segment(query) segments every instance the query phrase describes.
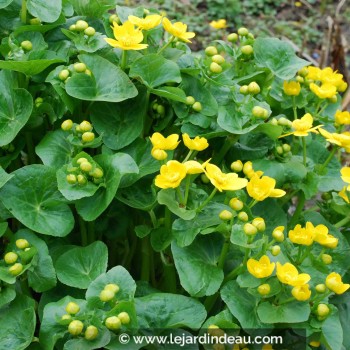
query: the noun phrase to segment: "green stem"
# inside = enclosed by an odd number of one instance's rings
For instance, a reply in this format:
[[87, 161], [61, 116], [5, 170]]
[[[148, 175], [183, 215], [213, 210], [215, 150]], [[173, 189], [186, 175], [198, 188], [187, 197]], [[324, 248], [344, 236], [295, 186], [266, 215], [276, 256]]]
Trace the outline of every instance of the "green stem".
[[306, 142], [305, 137], [302, 137], [303, 153], [303, 164], [306, 168], [306, 160], [307, 156], [306, 147]]
[[126, 67], [127, 61], [127, 50], [122, 50], [121, 63], [121, 68], [124, 72]]
[[330, 153], [326, 160], [318, 170], [319, 175], [321, 172], [322, 174], [322, 172], [328, 164], [332, 159], [338, 148], [339, 147], [334, 147]]
[[189, 159], [192, 155], [194, 151], [192, 150], [190, 150], [187, 155], [183, 161], [183, 163], [189, 160]]
[[26, 24], [27, 20], [27, 0], [22, 0], [21, 12], [20, 13], [20, 18], [23, 24]]
[[191, 177], [189, 174], [186, 179], [185, 190], [185, 194], [184, 203], [185, 207], [187, 204], [189, 193], [189, 191], [191, 183]]
[[82, 217], [79, 214], [79, 220], [78, 218], [80, 230], [81, 236], [81, 240], [82, 246], [86, 246], [88, 242], [87, 231], [86, 224]]
[[181, 191], [180, 187], [177, 187], [176, 190], [178, 198], [180, 205], [184, 205], [185, 201], [184, 202], [184, 198]]
[[226, 282], [231, 280], [237, 276], [244, 268], [244, 267], [242, 264], [238, 266], [233, 270], [224, 278], [224, 282], [222, 283], [226, 283]]
[[300, 194], [297, 207], [289, 223], [289, 227], [291, 228], [295, 226], [303, 209], [305, 202], [305, 196], [303, 192], [300, 192]]
[[150, 278], [150, 264], [151, 260], [150, 255], [150, 247], [149, 236], [147, 236], [142, 239], [141, 252], [142, 257], [141, 276], [141, 280], [149, 282]]
[[89, 243], [93, 243], [95, 240], [95, 223], [94, 221], [90, 221], [90, 223], [89, 221], [87, 225], [88, 237], [88, 241]]
[[155, 214], [153, 210], [151, 209], [149, 212], [150, 217], [152, 222], [153, 227], [156, 228], [157, 226], [157, 219]]
[[288, 303], [289, 303], [296, 300], [294, 297], [290, 297], [292, 298], [289, 298], [279, 303], [278, 305], [282, 305]]
[[25, 135], [27, 150], [28, 160], [28, 164], [32, 164], [36, 163], [36, 158], [35, 149], [32, 136], [32, 133], [28, 132], [26, 132]]
[[339, 228], [343, 226], [349, 222], [350, 222], [350, 216], [344, 218], [343, 219], [333, 225], [337, 228]]
[[158, 54], [159, 54], [163, 51], [172, 43], [175, 38], [175, 36], [172, 36], [168, 42], [168, 43], [163, 46], [157, 53]]
[[319, 260], [321, 260], [322, 255], [325, 253], [326, 250], [323, 246], [319, 255], [318, 255], [316, 259]]
[[252, 200], [249, 204], [248, 206], [250, 209], [258, 203], [258, 201], [254, 199], [252, 199]]
[[212, 192], [206, 200], [198, 207], [196, 211], [197, 213], [201, 211], [211, 200], [213, 198], [217, 191], [217, 188], [214, 188]]
[[146, 105], [145, 113], [143, 121], [143, 137], [147, 136], [152, 126], [152, 123], [153, 119], [148, 116], [149, 105], [150, 95], [150, 91], [148, 88], [146, 94], [146, 99], [145, 103]]
[[229, 151], [234, 143], [238, 140], [239, 136], [237, 135], [231, 135], [227, 137], [223, 146], [220, 150], [220, 152], [216, 154], [213, 158], [212, 162], [215, 164], [220, 164], [223, 159], [228, 151]]
[[294, 95], [292, 99], [293, 107], [293, 112], [294, 120], [296, 120], [298, 118], [297, 113], [297, 109], [295, 100], [295, 96]]

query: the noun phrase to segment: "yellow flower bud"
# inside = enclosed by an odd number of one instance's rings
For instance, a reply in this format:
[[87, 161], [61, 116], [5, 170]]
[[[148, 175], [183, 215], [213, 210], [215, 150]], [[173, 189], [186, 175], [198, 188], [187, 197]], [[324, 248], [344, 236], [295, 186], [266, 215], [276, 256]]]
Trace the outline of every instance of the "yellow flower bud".
[[96, 327], [92, 325], [88, 326], [84, 334], [85, 339], [88, 340], [92, 340], [96, 339], [98, 335], [98, 331], [97, 327]]
[[28, 51], [32, 50], [33, 46], [31, 41], [27, 40], [21, 42], [21, 46], [23, 50]]
[[82, 162], [80, 165], [80, 169], [85, 172], [90, 172], [92, 169], [92, 164], [90, 162], [86, 161], [87, 162]]
[[69, 70], [65, 69], [64, 69], [59, 73], [58, 77], [61, 81], [65, 81], [69, 76], [70, 74]]
[[280, 246], [276, 245], [272, 247], [271, 248], [271, 252], [273, 256], [276, 256], [280, 254], [281, 250]]
[[222, 67], [218, 64], [216, 62], [212, 62], [210, 65], [210, 71], [214, 73], [218, 74], [222, 72]]
[[112, 330], [116, 330], [120, 329], [120, 328], [122, 324], [120, 319], [116, 316], [110, 316], [112, 317], [108, 317], [105, 321], [105, 325], [108, 329]]
[[332, 263], [332, 256], [328, 254], [322, 254], [321, 258], [324, 264], [328, 265]]
[[285, 238], [283, 233], [284, 227], [282, 226], [278, 226], [280, 227], [276, 227], [273, 231], [272, 236], [275, 240], [275, 241], [279, 242], [279, 243], [284, 241]]
[[311, 341], [309, 344], [310, 346], [318, 348], [319, 346], [320, 348], [321, 343], [318, 341]]
[[326, 290], [326, 285], [324, 284], [320, 284], [316, 285], [315, 289], [317, 293], [321, 293], [320, 294], [325, 292]]
[[222, 56], [218, 54], [211, 57], [213, 63], [214, 62], [220, 65], [224, 63], [225, 62], [225, 58]]
[[265, 231], [266, 227], [266, 226], [265, 222], [263, 218], [257, 217], [259, 218], [254, 218], [252, 222], [252, 225], [256, 227], [259, 232], [261, 232]]
[[99, 296], [99, 297], [102, 302], [106, 302], [110, 301], [115, 297], [115, 293], [111, 290], [108, 290], [104, 289], [105, 290], [102, 290]]
[[69, 333], [74, 336], [77, 336], [81, 334], [83, 330], [84, 325], [81, 321], [77, 320], [74, 320], [69, 324], [68, 329]]
[[269, 294], [271, 289], [270, 285], [266, 283], [261, 285], [257, 288], [257, 289], [260, 295], [264, 296]]
[[29, 242], [25, 239], [18, 239], [18, 241], [17, 239], [15, 243], [17, 247], [17, 248], [22, 249], [28, 248], [30, 246]]
[[246, 85], [244, 85], [240, 87], [239, 92], [244, 95], [248, 94], [249, 93], [248, 88], [248, 86]]
[[88, 28], [88, 23], [86, 21], [82, 20], [78, 20], [76, 23], [76, 30], [79, 31], [83, 31]]
[[76, 26], [77, 25], [74, 24], [70, 25], [69, 30], [71, 31], [75, 31], [76, 30]]
[[84, 34], [86, 34], [88, 36], [93, 36], [96, 32], [94, 28], [93, 27], [89, 27], [84, 30]]
[[62, 314], [61, 320], [64, 321], [71, 320], [72, 318], [72, 316], [68, 314], [64, 314], [63, 316]]
[[153, 148], [151, 152], [152, 157], [157, 160], [161, 161], [166, 159], [167, 157], [167, 152], [164, 151], [164, 150]]
[[253, 52], [253, 47], [250, 45], [245, 45], [241, 47], [241, 52], [245, 55], [251, 55]]
[[305, 301], [309, 299], [311, 295], [311, 291], [308, 284], [303, 284], [305, 285], [295, 286], [292, 290], [292, 294], [295, 299], [299, 301]]
[[239, 213], [238, 214], [237, 216], [239, 220], [244, 222], [248, 221], [248, 214], [245, 212], [243, 211]]
[[219, 214], [219, 218], [224, 221], [227, 221], [232, 219], [233, 215], [230, 211], [226, 210], [222, 210]]
[[242, 161], [238, 160], [234, 162], [232, 162], [230, 167], [232, 171], [237, 172], [238, 172], [242, 171], [243, 167], [243, 165]]
[[254, 235], [258, 232], [257, 228], [253, 225], [249, 223], [246, 223], [243, 228], [244, 231], [246, 235]]
[[107, 284], [104, 288], [105, 290], [109, 290], [115, 293], [115, 294], [118, 293], [119, 289], [120, 291], [120, 287], [116, 284]]
[[248, 92], [251, 94], [258, 94], [260, 91], [260, 86], [255, 82], [251, 82], [248, 86]]
[[12, 264], [16, 262], [18, 258], [18, 255], [16, 253], [12, 252], [9, 252], [5, 254], [4, 259], [5, 263], [8, 264]]
[[242, 28], [239, 28], [237, 32], [238, 32], [238, 35], [243, 36], [247, 36], [249, 33], [248, 29], [244, 27], [240, 27]]
[[96, 179], [98, 179], [102, 178], [104, 174], [102, 170], [99, 168], [95, 168], [95, 170], [91, 173], [89, 174], [92, 176]]
[[87, 68], [85, 64], [80, 62], [79, 63], [75, 63], [73, 67], [74, 67], [75, 72], [80, 73], [85, 72], [86, 68]]
[[317, 314], [322, 317], [328, 316], [329, 312], [330, 314], [330, 310], [328, 306], [328, 305], [322, 303], [317, 306]]
[[83, 132], [87, 132], [92, 130], [92, 126], [90, 122], [86, 121], [82, 121], [84, 122], [81, 122], [79, 126], [80, 126], [80, 130]]
[[213, 56], [217, 54], [218, 52], [216, 48], [217, 47], [212, 46], [208, 46], [205, 50], [205, 54], [208, 56]]
[[231, 33], [227, 36], [227, 40], [230, 42], [236, 42], [238, 39], [238, 35], [235, 33]]
[[241, 201], [237, 198], [232, 198], [229, 203], [229, 205], [233, 210], [238, 211], [242, 210], [243, 206], [243, 202]]
[[291, 146], [288, 144], [283, 144], [283, 146], [282, 147], [284, 152], [290, 152], [291, 150]]
[[80, 310], [80, 308], [78, 304], [74, 302], [69, 302], [66, 307], [65, 309], [67, 313], [73, 315], [77, 314]]
[[16, 276], [20, 274], [23, 270], [23, 265], [20, 263], [16, 263], [10, 267], [9, 266], [9, 270], [8, 270], [11, 275]]
[[196, 102], [193, 96], [187, 96], [186, 99], [186, 105], [192, 105]]
[[77, 178], [76, 175], [72, 174], [68, 174], [66, 177], [67, 182], [70, 184], [75, 184], [77, 182]]
[[200, 102], [196, 101], [192, 106], [192, 109], [197, 112], [200, 112], [202, 110], [202, 106]]
[[84, 158], [82, 157], [77, 160], [77, 164], [80, 164], [84, 162], [88, 162], [87, 158]]
[[95, 138], [95, 136], [93, 132], [84, 132], [82, 136], [82, 142], [92, 142]]
[[118, 314], [118, 318], [119, 318], [122, 324], [129, 324], [130, 322], [130, 317], [128, 313], [126, 312], [122, 312]]

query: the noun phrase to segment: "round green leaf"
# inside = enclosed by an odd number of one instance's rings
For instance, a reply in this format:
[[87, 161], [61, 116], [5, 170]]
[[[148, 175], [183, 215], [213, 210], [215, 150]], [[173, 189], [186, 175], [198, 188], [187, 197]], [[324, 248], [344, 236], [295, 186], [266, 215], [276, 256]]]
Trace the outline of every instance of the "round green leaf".
[[59, 17], [61, 13], [62, 5], [62, 0], [27, 0], [27, 8], [30, 13], [35, 17], [37, 17], [42, 21], [51, 23], [56, 21]]
[[19, 350], [26, 349], [32, 341], [33, 339], [36, 324], [35, 305], [34, 300], [24, 295], [19, 295], [9, 306], [0, 310], [0, 319], [2, 320], [0, 330], [0, 349], [14, 349]]
[[129, 300], [133, 300], [136, 289], [136, 284], [135, 282], [129, 273], [124, 267], [120, 266], [116, 266], [107, 272], [102, 274], [93, 281], [89, 286], [86, 292], [86, 299], [91, 307], [98, 308], [103, 308], [104, 304], [100, 299], [99, 296], [101, 292], [107, 284], [117, 284], [120, 288], [116, 295], [117, 301]]
[[16, 81], [14, 76], [11, 72], [5, 71], [0, 71], [0, 87], [1, 91], [0, 98], [0, 147], [8, 144], [12, 141], [27, 122], [31, 114], [33, 106], [32, 96], [27, 90], [18, 88], [14, 85], [13, 81]]
[[218, 291], [224, 278], [223, 270], [217, 266], [223, 242], [221, 235], [207, 235], [198, 238], [190, 246], [182, 248], [178, 246], [174, 241], [172, 244], [172, 251], [176, 268], [179, 275], [181, 285], [191, 296], [200, 297], [212, 295]]
[[86, 289], [93, 280], [106, 271], [107, 267], [108, 254], [108, 250], [105, 244], [99, 240], [86, 247], [80, 247], [74, 248], [63, 254], [58, 258], [55, 264], [58, 279], [63, 283], [69, 286], [81, 289]]
[[128, 77], [120, 68], [109, 61], [97, 55], [79, 55], [79, 60], [84, 63], [93, 74], [91, 76], [82, 73], [74, 74], [65, 86], [68, 95], [83, 100], [96, 101], [119, 102], [134, 97], [139, 93]]
[[74, 225], [74, 219], [71, 211], [68, 205], [64, 203], [64, 199], [57, 189], [55, 170], [44, 165], [30, 165], [19, 169], [12, 173], [14, 177], [6, 183], [6, 185], [0, 190], [1, 200], [4, 205], [12, 214], [17, 219], [23, 224], [32, 230], [43, 234], [60, 237], [66, 236], [72, 229]]

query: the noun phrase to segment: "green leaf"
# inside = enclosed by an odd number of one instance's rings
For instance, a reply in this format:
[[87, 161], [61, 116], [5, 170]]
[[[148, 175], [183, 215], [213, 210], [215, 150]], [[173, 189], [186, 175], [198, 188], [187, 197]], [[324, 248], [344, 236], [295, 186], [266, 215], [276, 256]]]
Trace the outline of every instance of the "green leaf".
[[235, 323], [234, 322], [233, 317], [229, 310], [225, 308], [225, 310], [220, 312], [214, 316], [208, 318], [202, 326], [202, 330], [203, 329], [207, 330], [209, 326], [214, 324], [215, 325], [222, 329], [239, 329], [240, 327]]
[[25, 61], [4, 61], [0, 60], [0, 69], [2, 69], [20, 72], [26, 74], [27, 76], [31, 76], [36, 75], [40, 73], [53, 64], [64, 62], [64, 60], [57, 58], [53, 58], [51, 59], [37, 59]]
[[29, 286], [33, 288], [36, 292], [40, 293], [48, 290], [52, 288], [57, 284], [56, 275], [52, 260], [47, 246], [45, 242], [37, 237], [34, 233], [26, 229], [22, 229], [17, 232], [14, 238], [14, 240], [21, 238], [27, 239], [30, 244], [34, 246], [37, 250], [37, 254], [38, 258], [36, 262], [32, 264], [31, 268], [28, 271], [28, 280]]
[[119, 102], [134, 97], [139, 93], [128, 77], [121, 69], [109, 61], [97, 55], [85, 55], [78, 55], [79, 60], [87, 65], [88, 69], [92, 71], [92, 76], [82, 73], [74, 74], [65, 85], [67, 94], [78, 99], [92, 101], [96, 101]]
[[16, 136], [28, 121], [32, 111], [33, 105], [32, 95], [26, 89], [17, 88], [15, 75], [7, 71], [0, 71], [0, 92], [1, 90], [0, 99], [0, 147], [9, 144]]
[[170, 328], [188, 327], [194, 329], [198, 329], [204, 321], [206, 317], [206, 311], [203, 305], [197, 300], [182, 295], [163, 293], [155, 293], [147, 296], [135, 299], [138, 319], [140, 328], [157, 328], [161, 329]]
[[151, 89], [150, 92], [155, 95], [169, 99], [175, 101], [183, 103], [186, 103], [186, 95], [184, 91], [182, 89], [175, 87], [162, 86], [162, 87], [155, 89]]
[[309, 64], [309, 62], [300, 58], [296, 55], [292, 46], [288, 43], [275, 38], [257, 38], [254, 42], [254, 53], [256, 64], [260, 67], [267, 67], [278, 77], [284, 80], [289, 80], [293, 78], [299, 69]]
[[226, 304], [233, 315], [237, 318], [240, 323], [241, 327], [245, 329], [253, 329], [268, 328], [268, 326], [260, 321], [257, 316], [256, 308], [257, 306], [257, 299], [252, 296], [245, 290], [240, 287], [236, 281], [229, 281], [221, 290], [221, 297]]
[[[14, 288], [15, 287], [5, 285], [1, 287], [0, 300], [0, 309], [5, 305], [9, 303], [13, 300], [14, 300], [16, 296], [16, 292]], [[1, 330], [0, 333], [1, 335]], [[1, 345], [1, 340], [0, 343]]]
[[138, 137], [139, 137], [143, 129], [144, 116], [146, 115], [147, 109], [147, 99], [145, 89], [140, 90], [138, 96], [121, 103], [116, 104], [106, 103], [98, 103], [93, 106], [91, 110], [91, 120], [96, 131], [101, 134], [104, 144], [112, 150], [118, 150], [130, 144]]
[[68, 163], [74, 151], [74, 148], [67, 139], [67, 132], [61, 130], [57, 130], [52, 132], [48, 132], [36, 147], [35, 149], [36, 153], [40, 158], [42, 160], [43, 164], [57, 169]]
[[115, 7], [118, 2], [117, 0], [88, 0], [90, 1], [82, 0], [70, 0], [70, 2], [73, 6], [74, 10], [78, 15], [82, 16], [86, 16], [95, 18], [99, 18], [100, 17], [109, 10]]
[[184, 208], [180, 207], [179, 203], [176, 201], [175, 196], [175, 190], [171, 189], [162, 189], [162, 190], [158, 192], [157, 199], [159, 204], [162, 204], [167, 206], [170, 211], [181, 218], [185, 220], [189, 220], [193, 219], [196, 215], [196, 211], [194, 210], [188, 210]]
[[260, 239], [255, 241], [251, 243], [248, 243], [248, 236], [244, 233], [243, 226], [242, 224], [233, 224], [230, 239], [231, 243], [232, 243], [240, 247], [253, 249], [258, 247], [262, 244], [262, 240]]
[[105, 303], [100, 300], [99, 296], [101, 292], [107, 284], [117, 284], [120, 288], [116, 295], [117, 301], [130, 301], [134, 299], [136, 288], [136, 284], [135, 282], [129, 273], [124, 267], [120, 266], [116, 266], [107, 272], [102, 274], [95, 279], [88, 287], [86, 294], [86, 299], [91, 308], [99, 308], [103, 309]]
[[155, 88], [166, 83], [180, 83], [182, 79], [181, 78], [180, 70], [178, 66], [175, 62], [168, 60], [161, 56], [156, 54], [151, 54], [138, 58], [130, 67], [129, 77], [140, 79], [142, 83], [146, 85], [149, 88]]
[[80, 308], [80, 310], [77, 314], [78, 317], [84, 314], [86, 307], [86, 301], [84, 300], [76, 299], [70, 296], [67, 296], [62, 299], [56, 302], [52, 302], [47, 304], [44, 309], [43, 316], [40, 329], [39, 339], [42, 346], [44, 350], [53, 350], [57, 340], [63, 338], [66, 333], [67, 335], [67, 325], [63, 325], [58, 322], [64, 314], [66, 314], [65, 308], [69, 302], [74, 302], [78, 304]]
[[296, 301], [280, 305], [276, 305], [272, 304], [268, 301], [260, 303], [257, 309], [257, 313], [259, 317], [262, 322], [270, 324], [279, 323], [297, 323], [306, 321], [309, 317], [310, 313], [310, 307], [309, 303]]
[[221, 235], [208, 235], [197, 238], [189, 247], [180, 248], [174, 241], [172, 244], [172, 251], [175, 265], [179, 275], [181, 285], [192, 297], [200, 297], [212, 295], [218, 291], [220, 287], [224, 277], [223, 271], [217, 264], [220, 254], [222, 248], [223, 240]]
[[13, 174], [8, 174], [0, 165], [0, 188], [4, 186], [13, 176]]
[[[322, 325], [322, 337], [328, 345], [329, 349], [336, 350], [340, 350], [344, 349], [342, 345], [343, 343], [343, 329], [340, 322], [339, 315], [337, 308], [333, 307], [331, 309], [331, 315], [326, 318]], [[347, 331], [347, 327], [344, 330]]]
[[81, 199], [76, 202], [76, 209], [85, 221], [93, 221], [106, 209], [114, 198], [118, 189], [121, 178], [125, 171], [132, 173], [136, 172], [132, 169], [127, 169], [124, 167], [122, 159], [128, 163], [129, 161], [127, 157], [120, 157], [120, 154], [116, 154], [112, 155], [97, 155], [94, 159], [101, 167], [104, 171], [104, 187], [100, 187], [93, 196]]
[[35, 303], [33, 299], [23, 295], [19, 295], [11, 304], [5, 307], [0, 310], [0, 319], [2, 320], [0, 330], [0, 349], [11, 349], [22, 350], [27, 348], [33, 339], [36, 324]]
[[102, 241], [97, 241], [87, 246], [74, 248], [61, 255], [57, 260], [55, 264], [58, 279], [63, 283], [69, 286], [81, 289], [86, 289], [94, 279], [95, 280], [99, 275], [105, 272], [107, 268], [108, 252], [107, 246]]
[[151, 230], [151, 243], [152, 247], [156, 252], [160, 252], [165, 250], [171, 243], [173, 239], [172, 235], [172, 231], [170, 229], [163, 227], [159, 227]]
[[12, 0], [0, 0], [0, 9], [7, 7], [9, 5], [14, 1]]
[[27, 0], [27, 8], [30, 13], [31, 14], [35, 17], [37, 17], [42, 21], [51, 23], [56, 21], [59, 17], [61, 13], [62, 7], [62, 0]]
[[4, 205], [12, 214], [17, 219], [23, 224], [34, 231], [47, 235], [59, 237], [65, 236], [73, 229], [74, 223], [74, 219], [70, 209], [57, 189], [55, 170], [43, 165], [30, 165], [21, 168], [12, 173], [14, 177], [6, 183], [6, 185], [0, 190], [1, 200]]
[[90, 340], [85, 339], [85, 337], [78, 337], [71, 339], [66, 342], [64, 346], [64, 350], [84, 350], [105, 349], [106, 345], [110, 342], [111, 337], [111, 333], [106, 327], [102, 325], [100, 320], [96, 316], [92, 318], [92, 322], [94, 326], [97, 326], [98, 330], [98, 335], [96, 339]]

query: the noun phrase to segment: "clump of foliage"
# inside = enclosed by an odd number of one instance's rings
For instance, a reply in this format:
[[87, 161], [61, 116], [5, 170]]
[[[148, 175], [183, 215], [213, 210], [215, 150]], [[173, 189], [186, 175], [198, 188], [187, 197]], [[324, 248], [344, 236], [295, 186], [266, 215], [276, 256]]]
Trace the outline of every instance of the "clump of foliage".
[[[257, 38], [243, 26], [223, 40], [214, 40], [201, 56], [192, 54], [188, 45], [195, 35], [183, 22], [174, 22], [153, 10], [117, 6], [115, 15], [108, 14], [114, 3], [76, 0], [46, 2], [9, 0], [0, 2], [0, 55], [0, 147], [0, 236], [2, 241], [0, 267], [0, 348], [19, 349], [119, 349], [123, 347], [121, 335], [185, 333], [200, 334], [206, 330], [269, 335], [283, 334], [284, 346], [337, 349], [350, 347], [347, 331], [349, 245], [347, 235], [350, 219], [350, 167], [342, 165], [342, 155], [350, 151], [349, 112], [341, 110], [341, 95], [348, 88], [342, 76], [330, 68], [320, 69], [297, 57], [290, 45], [275, 38]], [[130, 344], [134, 349], [158, 347], [154, 344]], [[206, 348], [222, 349], [221, 343]]]

